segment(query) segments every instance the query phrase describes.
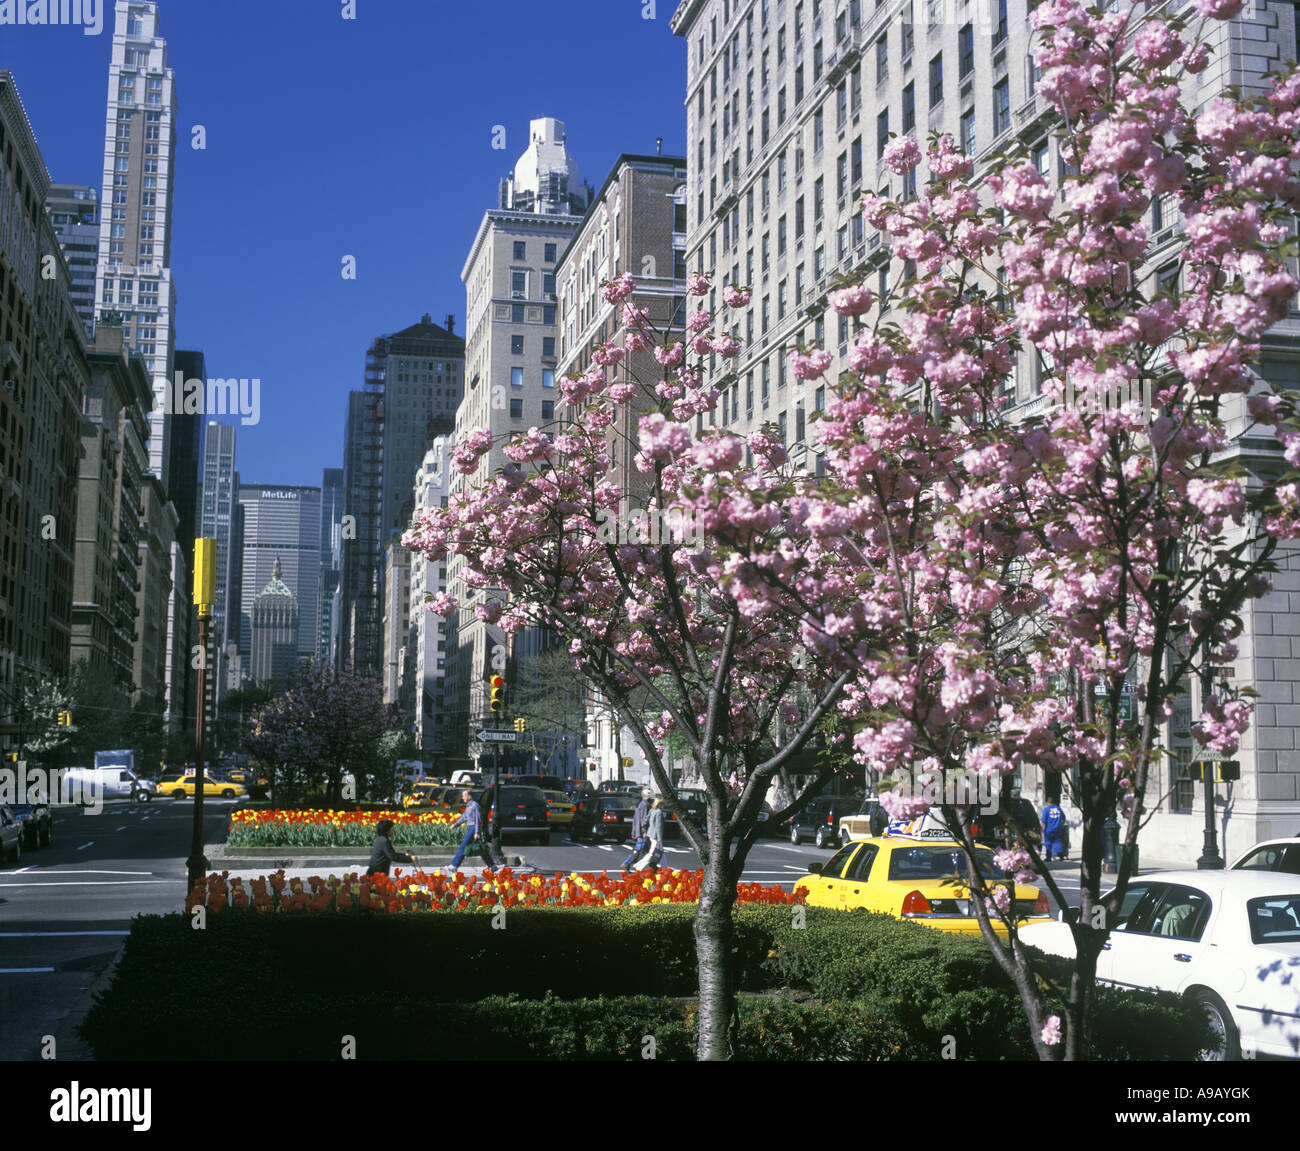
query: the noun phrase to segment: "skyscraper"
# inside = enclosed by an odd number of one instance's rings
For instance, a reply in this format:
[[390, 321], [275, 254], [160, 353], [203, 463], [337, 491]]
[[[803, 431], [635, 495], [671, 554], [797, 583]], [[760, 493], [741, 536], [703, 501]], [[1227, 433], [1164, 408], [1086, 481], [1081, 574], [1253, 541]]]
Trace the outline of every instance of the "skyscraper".
[[[578, 166], [567, 150], [564, 124], [550, 117], [531, 121], [529, 145], [500, 189], [499, 207], [485, 212], [461, 273], [467, 300], [466, 386], [464, 399], [457, 411], [455, 429], [457, 442], [475, 428], [489, 428], [497, 436], [547, 424], [554, 418], [557, 393], [557, 319], [555, 271], [559, 256], [576, 232], [591, 200], [591, 188], [579, 182]], [[448, 673], [448, 736], [452, 752], [463, 753], [471, 719], [487, 712], [481, 688], [493, 647], [506, 644], [503, 630], [478, 620], [473, 609], [480, 596], [463, 585], [459, 557], [450, 558], [447, 586], [462, 602], [454, 628], [455, 652]], [[480, 463], [477, 478], [454, 474], [453, 488], [481, 481], [505, 460], [499, 445]], [[514, 656], [541, 651], [543, 639], [530, 629], [515, 637]]]
[[[99, 317], [112, 312], [121, 316], [126, 343], [145, 359], [155, 391], [170, 381], [173, 365], [175, 294], [172, 280], [170, 246], [177, 101], [172, 70], [168, 64], [166, 42], [159, 33], [159, 5], [151, 0], [117, 0], [109, 80], [96, 285]], [[157, 397], [150, 415], [149, 470], [166, 483], [170, 450], [170, 425]]]
[[359, 671], [377, 674], [383, 661], [383, 620], [385, 600], [385, 552], [392, 537], [406, 531], [413, 514], [413, 485], [424, 455], [436, 436], [451, 431], [463, 391], [465, 342], [454, 333], [454, 317], [448, 315], [445, 327], [434, 324], [427, 313], [418, 323], [391, 335], [378, 337], [367, 352], [364, 390], [350, 393], [344, 468], [345, 515], [351, 518], [343, 540], [342, 599], [347, 651], [343, 658]]
[[337, 592], [339, 588], [342, 560], [343, 509], [345, 493], [343, 468], [325, 468], [322, 474], [321, 515], [321, 572], [319, 602], [319, 618], [320, 640], [319, 657], [323, 665], [331, 667], [337, 666], [338, 653], [334, 649], [334, 640], [339, 626], [335, 617]]
[[[672, 19], [673, 31], [686, 40], [689, 183], [688, 267], [714, 275], [708, 306], [717, 316], [725, 284], [752, 287], [751, 303], [743, 310], [722, 309], [743, 347], [735, 360], [711, 363], [708, 381], [722, 392], [721, 418], [738, 433], [774, 424], [797, 464], [820, 467], [808, 420], [827, 404], [827, 383], [794, 381], [787, 374], [787, 351], [801, 344], [820, 346], [836, 357], [824, 378], [834, 382], [845, 367], [853, 325], [829, 309], [827, 296], [838, 275], [850, 273], [870, 286], [884, 306], [863, 317], [869, 325], [903, 321], [890, 296], [909, 266], [893, 255], [888, 238], [866, 226], [860, 202], [866, 191], [907, 200], [918, 194], [916, 173], [896, 174], [883, 161], [890, 137], [946, 133], [974, 160], [977, 177], [997, 155], [1019, 148], [1056, 191], [1072, 173], [1059, 112], [1040, 90], [1030, 1], [994, 0], [988, 5], [909, 0], [773, 3], [763, 0], [682, 0]], [[1290, 556], [1281, 559], [1273, 593], [1246, 606], [1240, 657], [1227, 668], [1235, 684], [1258, 690], [1260, 705], [1236, 755], [1242, 775], [1222, 816], [1227, 855], [1258, 840], [1292, 833], [1300, 807], [1300, 743], [1293, 722], [1300, 697], [1300, 669], [1284, 637], [1297, 632], [1300, 574]], [[1299, 54], [1294, 5], [1258, 4], [1228, 21], [1208, 20], [1199, 34], [1212, 52], [1209, 68], [1181, 80], [1184, 104], [1204, 108], [1229, 85], [1262, 92], [1264, 72]], [[1196, 753], [1192, 723], [1199, 705], [1195, 689], [1179, 698], [1161, 742], [1168, 752], [1152, 773], [1143, 845], [1162, 859], [1193, 858], [1201, 846], [1205, 814], [1201, 794], [1184, 769]], [[1176, 196], [1156, 196], [1146, 213], [1147, 267], [1153, 286], [1177, 294], [1182, 275], [1183, 215]], [[1029, 417], [1048, 403], [1041, 384], [1051, 364], [1031, 344], [1005, 382], [1009, 412]], [[1300, 329], [1293, 317], [1264, 335], [1257, 374], [1281, 386], [1295, 386]], [[1241, 438], [1224, 455], [1252, 469], [1276, 449], [1265, 441]], [[1061, 779], [1030, 766], [1017, 782], [1029, 796], [1055, 798]]]
[[210, 420], [205, 429], [202, 456], [202, 481], [200, 490], [198, 530], [200, 537], [216, 539], [216, 586], [209, 640], [211, 649], [206, 680], [209, 692], [209, 709], [214, 706], [229, 687], [228, 669], [226, 665], [228, 643], [237, 633], [237, 600], [234, 607], [235, 621], [233, 632], [230, 625], [232, 572], [240, 562], [235, 535], [236, 496], [239, 480], [236, 464], [236, 428]]
[[230, 609], [239, 613], [238, 650], [244, 672], [252, 676], [253, 635], [252, 630], [254, 600], [274, 579], [283, 583], [295, 595], [298, 621], [312, 621], [306, 626], [298, 626], [297, 652], [299, 658], [314, 659], [319, 652], [318, 605], [321, 559], [321, 489], [317, 487], [276, 486], [241, 483], [237, 491], [242, 529], [239, 602], [231, 601]]

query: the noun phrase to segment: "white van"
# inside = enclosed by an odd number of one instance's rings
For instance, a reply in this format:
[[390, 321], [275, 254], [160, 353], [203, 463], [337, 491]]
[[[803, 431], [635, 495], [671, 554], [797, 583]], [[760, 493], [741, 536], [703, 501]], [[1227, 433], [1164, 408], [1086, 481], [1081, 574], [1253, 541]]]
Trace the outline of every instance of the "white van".
[[98, 767], [73, 767], [65, 769], [63, 773], [66, 781], [60, 790], [66, 793], [98, 794], [104, 799], [133, 799], [145, 803], [154, 797], [156, 786], [154, 781], [141, 779], [128, 769], [118, 766]]

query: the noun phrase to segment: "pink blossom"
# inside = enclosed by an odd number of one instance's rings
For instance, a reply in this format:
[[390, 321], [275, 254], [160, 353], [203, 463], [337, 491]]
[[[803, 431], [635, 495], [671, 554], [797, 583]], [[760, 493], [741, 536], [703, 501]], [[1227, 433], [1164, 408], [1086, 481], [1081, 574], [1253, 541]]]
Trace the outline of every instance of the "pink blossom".
[[640, 332], [650, 325], [648, 308], [639, 308], [629, 304], [625, 304], [622, 311], [622, 324], [627, 329]]
[[1147, 23], [1134, 39], [1133, 46], [1134, 55], [1147, 67], [1158, 69], [1166, 67], [1178, 58], [1183, 48], [1183, 43], [1164, 20], [1152, 20]]
[[895, 174], [902, 175], [912, 170], [919, 164], [921, 156], [920, 147], [913, 136], [897, 137], [887, 143], [882, 156], [884, 164]]
[[669, 346], [657, 346], [653, 353], [655, 358], [660, 365], [669, 368], [679, 366], [684, 360], [684, 349], [681, 341]]
[[834, 362], [834, 357], [828, 352], [819, 349], [807, 354], [794, 350], [787, 354], [793, 375], [799, 380], [815, 380], [824, 374]]
[[687, 317], [686, 326], [686, 331], [692, 335], [697, 334], [708, 329], [712, 322], [711, 313], [704, 309], [698, 309], [690, 312]]
[[703, 296], [707, 295], [712, 285], [708, 275], [699, 273], [691, 273], [687, 279], [687, 294], [693, 296]]
[[641, 418], [639, 422], [639, 445], [643, 455], [652, 460], [670, 460], [687, 452], [692, 444], [689, 429], [682, 425], [669, 422], [662, 414], [656, 413]]
[[1037, 221], [1045, 219], [1053, 201], [1053, 193], [1035, 167], [1027, 163], [1006, 169], [999, 175], [990, 175], [986, 181], [993, 190], [997, 203], [1008, 211], [1027, 220]]
[[426, 605], [429, 611], [445, 617], [451, 617], [457, 612], [459, 605], [458, 600], [445, 591], [441, 591], [428, 600]]
[[848, 316], [860, 315], [870, 310], [874, 303], [874, 297], [871, 291], [864, 286], [859, 285], [832, 292], [829, 296], [830, 307], [838, 314]]
[[723, 290], [723, 300], [726, 305], [733, 308], [741, 308], [749, 305], [752, 296], [748, 289], [742, 289], [732, 285], [727, 285]]
[[741, 345], [739, 341], [726, 335], [717, 337], [712, 340], [712, 349], [720, 358], [727, 359], [735, 357], [739, 352]]
[[618, 305], [632, 295], [635, 290], [635, 282], [629, 273], [624, 273], [619, 276], [606, 282], [602, 289], [605, 300], [611, 304]]
[[1046, 1046], [1056, 1046], [1060, 1044], [1062, 1037], [1061, 1021], [1059, 1016], [1051, 1015], [1047, 1019], [1040, 1033], [1040, 1041]]
[[1197, 0], [1196, 6], [1199, 13], [1204, 16], [1222, 20], [1230, 19], [1238, 15], [1244, 7], [1244, 0]]

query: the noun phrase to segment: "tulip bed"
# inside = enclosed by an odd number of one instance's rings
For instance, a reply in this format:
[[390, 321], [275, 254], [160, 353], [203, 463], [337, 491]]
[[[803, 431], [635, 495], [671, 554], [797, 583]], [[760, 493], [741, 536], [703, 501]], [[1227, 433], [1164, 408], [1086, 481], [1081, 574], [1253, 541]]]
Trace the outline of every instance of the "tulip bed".
[[[657, 870], [628, 873], [521, 875], [508, 868], [473, 876], [398, 870], [397, 876], [349, 874], [338, 876], [287, 879], [282, 871], [245, 880], [225, 872], [209, 875], [205, 885], [195, 887], [185, 901], [187, 912], [202, 904], [210, 913], [239, 913], [364, 912], [384, 914], [443, 911], [491, 911], [499, 907], [610, 907], [698, 902], [704, 871]], [[805, 892], [790, 893], [778, 886], [753, 883], [737, 885], [737, 905], [778, 905], [802, 903]]]
[[452, 847], [458, 845], [463, 837], [463, 830], [451, 828], [456, 816], [445, 812], [243, 809], [232, 812], [227, 842], [229, 847], [369, 847], [375, 837], [375, 826], [383, 819], [394, 823], [393, 839], [396, 847]]

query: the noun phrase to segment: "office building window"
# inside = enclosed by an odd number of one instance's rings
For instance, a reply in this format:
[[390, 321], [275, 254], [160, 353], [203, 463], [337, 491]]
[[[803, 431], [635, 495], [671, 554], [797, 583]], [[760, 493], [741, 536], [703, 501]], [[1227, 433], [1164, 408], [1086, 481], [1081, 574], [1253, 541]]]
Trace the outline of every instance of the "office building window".
[[524, 335], [511, 335], [511, 355], [520, 355], [524, 354]]
[[994, 86], [994, 105], [993, 109], [994, 125], [994, 135], [999, 136], [1010, 129], [1011, 121], [1009, 94], [1009, 80], [1005, 78]]
[[914, 83], [910, 83], [903, 89], [902, 118], [902, 133], [907, 136], [915, 129], [915, 90]]
[[972, 108], [962, 114], [960, 124], [960, 142], [962, 150], [969, 156], [973, 156], [975, 152], [976, 141], [975, 136], [975, 113]]
[[524, 369], [521, 367], [513, 367], [511, 370], [511, 385], [515, 388], [522, 388], [524, 384]]
[[522, 398], [512, 398], [510, 401], [510, 415], [512, 419], [523, 418], [523, 402]]
[[542, 355], [545, 357], [555, 357], [555, 337], [543, 337], [542, 343], [543, 343]]
[[888, 143], [889, 133], [889, 109], [885, 108], [877, 116], [877, 157], [881, 158]]
[[888, 77], [889, 70], [888, 65], [888, 35], [883, 33], [876, 43], [876, 68], [877, 84], [883, 83]]
[[542, 384], [543, 388], [549, 388], [553, 389], [555, 386], [555, 373], [554, 369], [543, 369], [542, 374]]
[[550, 263], [555, 263], [557, 247], [555, 243], [548, 243], [544, 245], [544, 261]]
[[942, 51], [930, 61], [929, 76], [929, 103], [932, 108], [943, 101], [943, 64]]
[[552, 420], [554, 417], [554, 411], [555, 405], [554, 401], [544, 400], [542, 403], [542, 418], [545, 420]]
[[519, 325], [524, 322], [524, 318], [525, 310], [523, 305], [518, 304], [512, 305], [511, 322]]
[[960, 28], [958, 41], [959, 59], [959, 78], [963, 80], [973, 72], [974, 66], [974, 42], [973, 27], [970, 23]]

